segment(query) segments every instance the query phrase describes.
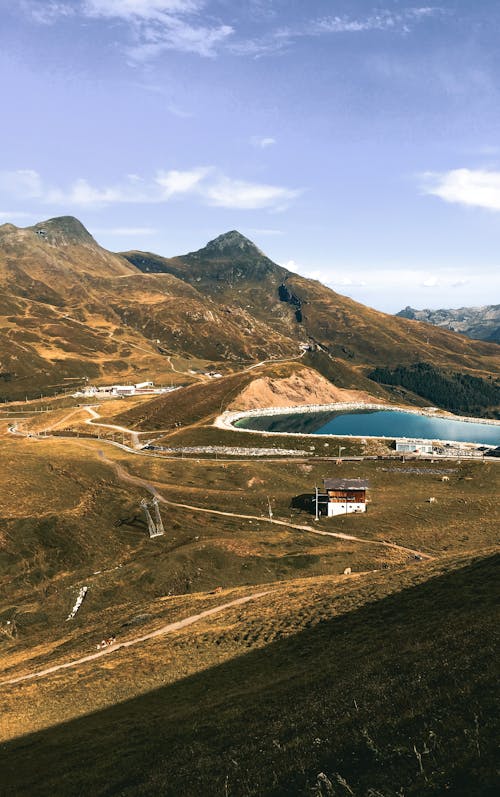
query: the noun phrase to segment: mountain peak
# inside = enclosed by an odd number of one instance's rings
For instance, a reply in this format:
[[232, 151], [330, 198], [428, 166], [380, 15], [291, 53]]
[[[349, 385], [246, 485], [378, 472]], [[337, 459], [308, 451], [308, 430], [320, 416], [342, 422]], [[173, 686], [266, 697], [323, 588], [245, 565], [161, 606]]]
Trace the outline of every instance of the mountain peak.
[[40, 239], [44, 240], [53, 245], [65, 246], [72, 245], [80, 245], [97, 247], [98, 244], [82, 223], [76, 218], [72, 216], [62, 216], [49, 219], [45, 221], [37, 223], [28, 229], [35, 233]]
[[263, 254], [252, 241], [236, 230], [232, 230], [218, 236], [218, 237], [208, 242], [204, 249], [205, 252], [211, 252], [223, 255], [238, 254], [244, 253], [262, 256]]
[[415, 320], [416, 318], [416, 314], [418, 311], [408, 305], [402, 310], [397, 313], [396, 312], [396, 316], [404, 318], [411, 320]]

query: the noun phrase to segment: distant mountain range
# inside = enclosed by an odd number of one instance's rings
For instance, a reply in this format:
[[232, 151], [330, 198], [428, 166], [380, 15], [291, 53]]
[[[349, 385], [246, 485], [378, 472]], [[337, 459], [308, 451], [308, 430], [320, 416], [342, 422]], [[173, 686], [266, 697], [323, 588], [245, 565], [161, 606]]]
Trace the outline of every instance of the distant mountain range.
[[428, 309], [418, 310], [408, 306], [395, 315], [399, 317], [422, 321], [450, 330], [461, 333], [471, 338], [492, 342], [500, 343], [500, 305], [489, 305], [480, 307], [464, 307], [456, 309], [444, 309], [432, 310]]
[[102, 248], [79, 221], [72, 217], [58, 217], [23, 229], [10, 224], [0, 225], [0, 398], [10, 400], [58, 392], [85, 379], [92, 383], [124, 383], [147, 378], [165, 382], [172, 374], [171, 356], [184, 358], [207, 368], [221, 363], [227, 372], [257, 361], [297, 358], [305, 347], [312, 349], [303, 359], [340, 387], [399, 394], [396, 388], [377, 385], [367, 377], [375, 367], [407, 366], [426, 361], [439, 370], [458, 371], [496, 380], [500, 371], [500, 349], [491, 343], [473, 341], [444, 329], [381, 313], [338, 294], [318, 282], [300, 276], [273, 262], [249, 240], [234, 230], [217, 237], [200, 250], [169, 259], [141, 250], [115, 254]]

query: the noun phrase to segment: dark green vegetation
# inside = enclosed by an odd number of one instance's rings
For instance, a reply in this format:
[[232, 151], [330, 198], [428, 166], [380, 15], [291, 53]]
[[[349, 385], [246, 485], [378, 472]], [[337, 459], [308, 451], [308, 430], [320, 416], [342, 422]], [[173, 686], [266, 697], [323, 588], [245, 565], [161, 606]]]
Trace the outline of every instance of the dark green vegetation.
[[[154, 643], [157, 657], [203, 649], [207, 658], [204, 670], [140, 697], [3, 745], [0, 755], [4, 793], [10, 795], [176, 795], [230, 795], [234, 797], [302, 795], [372, 795], [420, 797], [448, 794], [463, 797], [494, 797], [495, 717], [490, 703], [495, 682], [494, 634], [496, 628], [492, 587], [498, 577], [498, 557], [489, 557], [410, 572], [394, 573], [390, 582], [375, 574], [353, 591], [353, 586], [334, 592], [313, 590], [317, 611], [293, 631], [298, 607], [292, 593], [290, 609], [275, 602], [275, 620], [265, 628], [259, 621], [258, 603], [252, 609], [255, 621], [238, 622], [239, 611], [211, 624], [202, 633]], [[150, 652], [149, 669], [155, 661], [153, 648]]]
[[462, 372], [447, 372], [437, 368], [430, 363], [420, 362], [408, 367], [401, 365], [394, 369], [379, 367], [369, 374], [369, 378], [383, 385], [395, 385], [402, 386], [427, 399], [437, 406], [453, 412], [487, 417], [500, 418], [500, 378], [485, 379]]

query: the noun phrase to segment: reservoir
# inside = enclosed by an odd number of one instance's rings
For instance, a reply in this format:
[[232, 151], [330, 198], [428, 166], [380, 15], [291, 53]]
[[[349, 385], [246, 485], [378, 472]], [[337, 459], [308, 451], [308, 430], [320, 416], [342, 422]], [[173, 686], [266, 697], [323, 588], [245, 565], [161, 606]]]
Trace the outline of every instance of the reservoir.
[[300, 412], [246, 417], [236, 421], [235, 426], [244, 429], [271, 432], [303, 433], [307, 434], [367, 437], [410, 438], [476, 443], [492, 446], [500, 446], [500, 425], [466, 421], [423, 415], [417, 413], [391, 410], [353, 411], [338, 412], [334, 411]]

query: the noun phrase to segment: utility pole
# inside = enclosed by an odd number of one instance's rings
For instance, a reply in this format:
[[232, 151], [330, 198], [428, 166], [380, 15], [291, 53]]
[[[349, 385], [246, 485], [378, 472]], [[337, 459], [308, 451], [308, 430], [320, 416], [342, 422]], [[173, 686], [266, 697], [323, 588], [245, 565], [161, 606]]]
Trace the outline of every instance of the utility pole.
[[315, 520], [318, 521], [319, 519], [319, 490], [317, 486], [315, 486]]

